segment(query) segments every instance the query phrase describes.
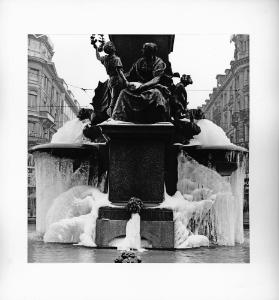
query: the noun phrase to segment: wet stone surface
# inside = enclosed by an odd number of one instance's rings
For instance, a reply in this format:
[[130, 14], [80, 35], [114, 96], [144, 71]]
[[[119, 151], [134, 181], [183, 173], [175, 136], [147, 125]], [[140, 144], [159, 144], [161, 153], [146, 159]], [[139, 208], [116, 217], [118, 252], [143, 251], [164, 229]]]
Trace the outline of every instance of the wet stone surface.
[[[28, 263], [76, 263], [80, 262], [85, 263], [114, 263], [115, 258], [118, 257], [121, 252], [114, 249], [98, 249], [75, 246], [71, 244], [59, 244], [45, 243], [36, 237], [34, 224], [30, 224], [28, 227]], [[233, 247], [215, 246], [192, 249], [170, 251], [166, 250], [149, 250], [142, 253], [136, 253], [141, 257], [142, 263], [250, 263], [249, 230], [244, 230], [245, 242], [241, 245], [237, 245]]]

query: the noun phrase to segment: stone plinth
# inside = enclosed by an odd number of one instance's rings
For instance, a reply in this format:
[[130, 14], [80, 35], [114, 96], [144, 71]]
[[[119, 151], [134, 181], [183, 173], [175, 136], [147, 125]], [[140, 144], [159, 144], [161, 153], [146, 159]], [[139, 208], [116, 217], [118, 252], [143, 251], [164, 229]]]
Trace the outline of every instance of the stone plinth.
[[102, 131], [110, 138], [109, 147], [109, 199], [112, 203], [120, 205], [127, 202], [132, 197], [137, 197], [141, 199], [144, 204], [157, 204], [162, 202], [164, 198], [164, 193], [165, 153], [166, 143], [170, 138], [173, 132], [173, 125], [169, 123], [143, 124], [124, 123], [108, 123], [101, 124]]
[[[141, 225], [140, 223], [141, 230], [140, 232], [141, 238], [148, 240], [152, 244], [152, 248], [163, 249], [174, 249], [174, 230], [173, 213], [170, 209], [146, 208], [141, 211]], [[130, 215], [124, 207], [100, 207], [96, 227], [96, 237], [95, 241], [98, 247], [109, 247], [109, 244], [113, 239], [126, 236], [126, 226], [127, 222], [130, 218]]]

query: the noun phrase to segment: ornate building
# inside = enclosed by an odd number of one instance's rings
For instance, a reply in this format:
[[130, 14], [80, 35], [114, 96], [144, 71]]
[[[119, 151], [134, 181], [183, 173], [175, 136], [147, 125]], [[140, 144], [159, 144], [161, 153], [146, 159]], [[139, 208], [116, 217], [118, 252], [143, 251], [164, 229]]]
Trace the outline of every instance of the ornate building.
[[74, 118], [77, 114], [79, 109], [79, 105], [64, 80], [58, 77], [56, 69], [52, 59], [54, 53], [52, 44], [49, 38], [45, 35], [28, 35], [28, 147], [31, 147], [35, 145], [49, 142], [52, 136], [65, 122]]
[[237, 145], [242, 146], [249, 149], [249, 35], [240, 34], [232, 36], [231, 41], [235, 44], [234, 60], [230, 62], [231, 69], [225, 69], [225, 74], [220, 74], [216, 76], [217, 82], [217, 86], [213, 88], [213, 92], [209, 96], [204, 105], [201, 107], [205, 114], [206, 118], [211, 120], [222, 128], [233, 143]]
[[[54, 64], [52, 58], [54, 54], [52, 42], [46, 35], [38, 34], [30, 34], [28, 37], [28, 149], [36, 145], [50, 142], [53, 134], [67, 121], [72, 119], [77, 115], [79, 108], [79, 104], [63, 79], [59, 78]], [[34, 216], [34, 201], [35, 195], [34, 164], [31, 153], [29, 154], [28, 161], [28, 197], [29, 203], [28, 207], [30, 216]]]

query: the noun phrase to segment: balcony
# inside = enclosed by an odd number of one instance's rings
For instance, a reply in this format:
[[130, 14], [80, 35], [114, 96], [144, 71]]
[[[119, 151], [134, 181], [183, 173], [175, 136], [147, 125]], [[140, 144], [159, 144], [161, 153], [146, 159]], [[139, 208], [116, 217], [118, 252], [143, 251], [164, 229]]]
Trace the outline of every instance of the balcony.
[[40, 117], [42, 120], [44, 125], [46, 126], [50, 126], [54, 124], [54, 117], [46, 110], [44, 111], [40, 111]]

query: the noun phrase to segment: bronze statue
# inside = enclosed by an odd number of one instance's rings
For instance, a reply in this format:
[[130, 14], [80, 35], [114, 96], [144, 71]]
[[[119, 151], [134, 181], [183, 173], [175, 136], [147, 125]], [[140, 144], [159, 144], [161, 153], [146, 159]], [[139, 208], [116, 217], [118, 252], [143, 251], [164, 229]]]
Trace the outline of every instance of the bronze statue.
[[184, 118], [187, 110], [187, 106], [189, 103], [187, 100], [187, 93], [185, 87], [188, 85], [192, 84], [193, 82], [190, 75], [187, 75], [183, 74], [180, 79], [180, 82], [175, 86], [173, 99], [172, 108], [172, 114], [175, 119], [179, 119]]
[[[91, 37], [92, 44], [96, 50], [96, 57], [103, 63], [106, 68], [109, 79], [106, 83], [99, 83], [98, 87], [95, 91], [95, 95], [93, 99], [94, 112], [92, 115], [91, 127], [96, 126], [110, 117], [115, 120], [140, 123], [172, 122], [175, 127], [175, 134], [172, 142], [186, 143], [187, 144], [192, 137], [200, 133], [200, 129], [194, 120], [197, 117], [187, 109], [188, 102], [187, 97], [186, 86], [193, 83], [190, 75], [182, 75], [180, 82], [175, 86], [171, 77], [180, 77], [178, 73], [168, 72], [166, 63], [161, 58], [157, 57], [157, 45], [154, 43], [144, 43], [142, 50], [142, 57], [135, 62], [128, 73], [124, 75], [121, 60], [115, 53], [116, 49], [111, 41], [97, 48], [95, 39]], [[102, 58], [99, 53], [102, 49], [108, 54]], [[88, 127], [84, 133], [87, 136], [93, 130]], [[101, 133], [100, 130], [95, 130], [94, 137]], [[109, 105], [110, 109], [106, 110]], [[110, 94], [112, 98], [110, 102]]]
[[126, 76], [130, 83], [128, 88], [121, 90], [112, 115], [112, 119], [137, 123], [152, 123], [164, 121], [169, 121], [170, 117], [169, 100], [171, 93], [167, 86], [163, 84], [162, 80], [165, 74], [166, 65], [162, 59], [156, 56], [157, 49], [157, 45], [153, 43], [145, 43], [142, 50], [143, 56], [135, 62]]
[[[111, 100], [108, 109], [107, 113], [110, 117], [117, 99], [122, 89], [129, 86], [129, 83], [126, 78], [123, 72], [123, 66], [120, 58], [116, 54], [116, 50], [114, 44], [110, 41], [105, 43], [103, 46], [97, 47], [96, 42], [98, 41], [91, 35], [91, 43], [96, 51], [96, 58], [105, 66], [107, 74], [109, 75], [108, 87], [110, 92]], [[108, 55], [101, 56], [99, 52], [101, 49]]]

